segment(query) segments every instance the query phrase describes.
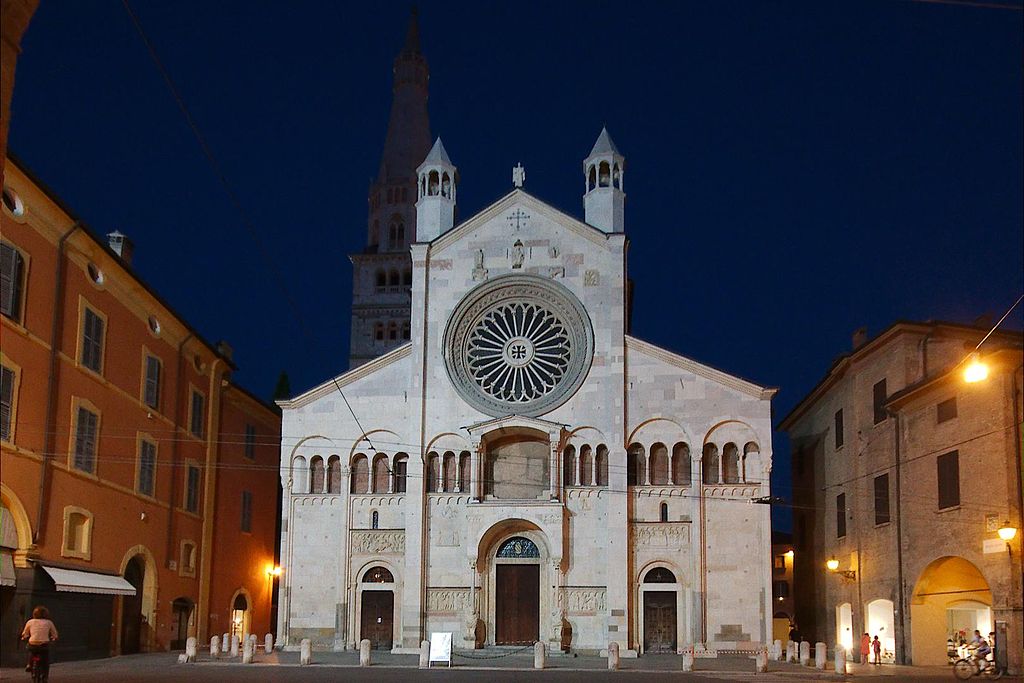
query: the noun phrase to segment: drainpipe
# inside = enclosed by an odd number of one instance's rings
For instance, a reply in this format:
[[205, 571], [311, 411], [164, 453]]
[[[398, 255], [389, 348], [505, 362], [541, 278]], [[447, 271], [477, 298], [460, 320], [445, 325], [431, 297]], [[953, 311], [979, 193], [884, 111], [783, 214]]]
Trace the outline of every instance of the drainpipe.
[[57, 257], [52, 318], [51, 323], [50, 353], [47, 385], [47, 397], [45, 417], [43, 458], [40, 463], [40, 474], [38, 494], [38, 502], [33, 543], [37, 546], [43, 542], [48, 509], [47, 501], [49, 490], [49, 465], [56, 448], [56, 396], [59, 356], [59, 347], [63, 326], [64, 294], [66, 274], [64, 252], [67, 239], [82, 226], [81, 221], [75, 221], [71, 227], [61, 235], [57, 243]]
[[904, 583], [902, 519], [901, 470], [901, 453], [900, 448], [901, 442], [900, 421], [899, 412], [891, 412], [894, 422], [895, 486], [896, 508], [897, 589], [900, 629], [897, 634], [897, 663], [902, 664], [909, 663], [906, 653], [906, 632], [910, 624], [910, 619], [907, 609]]
[[[1020, 415], [1020, 393], [1021, 389], [1017, 381], [1017, 373], [1024, 368], [1024, 363], [1014, 369], [1011, 374], [1011, 402], [1013, 413], [1012, 417], [1014, 428], [1014, 437], [1016, 461], [1016, 474], [1018, 515], [1017, 524], [1018, 529], [1024, 530], [1024, 457], [1022, 457], [1022, 439]], [[1021, 580], [1024, 587], [1024, 558], [1019, 559], [1022, 565]], [[1021, 591], [1014, 591], [1011, 585], [1011, 594], [1015, 593], [1019, 596]], [[1024, 651], [1024, 638], [1022, 638], [1022, 651]], [[1011, 574], [1013, 572], [1011, 556]]]
[[188, 396], [182, 392], [183, 372], [183, 353], [185, 344], [194, 337], [194, 332], [190, 332], [179, 344], [177, 351], [172, 440], [171, 481], [171, 489], [169, 501], [165, 556], [165, 566], [175, 558], [176, 554], [173, 542], [176, 515], [175, 508], [178, 492], [177, 481], [179, 464], [181, 436], [178, 432], [180, 425], [182, 397], [188, 401]]

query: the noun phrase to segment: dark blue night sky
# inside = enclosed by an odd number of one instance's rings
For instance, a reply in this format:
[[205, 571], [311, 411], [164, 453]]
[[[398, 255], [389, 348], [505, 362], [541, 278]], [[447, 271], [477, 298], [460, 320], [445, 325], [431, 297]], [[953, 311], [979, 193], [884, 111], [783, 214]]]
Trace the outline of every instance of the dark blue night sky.
[[[762, 384], [780, 386], [774, 410], [778, 420], [817, 382], [860, 325], [876, 333], [897, 318], [971, 321], [983, 313], [1000, 314], [1024, 289], [1022, 246], [1022, 11], [897, 0], [803, 2], [423, 3], [420, 8], [422, 45], [431, 69], [431, 122], [461, 172], [460, 215], [467, 218], [510, 190], [510, 168], [520, 160], [527, 169], [527, 192], [582, 218], [582, 161], [604, 123], [625, 155], [630, 269], [635, 285], [634, 335]], [[257, 238], [248, 231], [213, 174], [120, 2], [43, 0], [23, 42], [13, 103], [9, 148], [99, 233], [121, 229], [135, 241], [137, 270], [207, 337], [232, 343], [241, 383], [268, 398], [280, 370], [286, 370], [297, 393], [346, 368], [352, 267], [345, 256], [364, 246], [368, 181], [378, 168], [390, 100], [390, 65], [404, 38], [409, 4], [321, 2], [133, 2], [133, 6], [251, 218]], [[775, 481], [788, 493], [788, 443], [777, 435]], [[1020, 308], [1008, 325], [1021, 328]]]

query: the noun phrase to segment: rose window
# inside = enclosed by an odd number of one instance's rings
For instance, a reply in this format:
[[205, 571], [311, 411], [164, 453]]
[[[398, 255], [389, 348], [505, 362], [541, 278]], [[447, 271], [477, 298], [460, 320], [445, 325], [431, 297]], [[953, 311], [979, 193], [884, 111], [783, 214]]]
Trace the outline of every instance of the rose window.
[[458, 392], [474, 406], [491, 415], [517, 414], [537, 415], [555, 408], [569, 398], [580, 385], [590, 364], [593, 344], [590, 323], [582, 306], [567, 290], [551, 281], [531, 276], [506, 276], [484, 284], [469, 294], [457, 308], [446, 331], [446, 363]]

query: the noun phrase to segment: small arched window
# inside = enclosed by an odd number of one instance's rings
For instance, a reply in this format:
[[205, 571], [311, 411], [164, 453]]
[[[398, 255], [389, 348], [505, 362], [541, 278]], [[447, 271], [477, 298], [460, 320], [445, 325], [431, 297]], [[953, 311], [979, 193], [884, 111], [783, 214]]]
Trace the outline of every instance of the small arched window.
[[598, 183], [599, 187], [610, 187], [610, 168], [608, 162], [602, 161], [599, 166], [598, 177]]
[[376, 287], [378, 291], [382, 291], [386, 288], [387, 284], [387, 278], [386, 274], [384, 270], [379, 270], [376, 272], [375, 281]]
[[656, 443], [651, 446], [650, 463], [650, 483], [657, 485], [665, 485], [668, 483], [669, 471], [669, 460], [667, 447], [662, 443]]
[[613, 187], [617, 189], [621, 187], [621, 174], [619, 164], [615, 163], [613, 167], [613, 172], [612, 177], [613, 183]]
[[382, 454], [378, 454], [374, 459], [373, 464], [373, 493], [388, 493], [388, 482], [389, 478], [388, 465], [388, 459], [386, 455]]
[[471, 478], [471, 454], [467, 451], [462, 451], [459, 456], [459, 466], [460, 472], [459, 476], [460, 480], [460, 492], [464, 492], [470, 490]]
[[393, 289], [397, 289], [401, 284], [399, 271], [395, 270], [392, 270], [389, 275], [388, 285]]
[[575, 476], [576, 468], [576, 450], [574, 446], [568, 444], [563, 451], [563, 486], [572, 486], [576, 485], [576, 480]]
[[595, 484], [598, 486], [608, 486], [608, 448], [603, 444], [599, 444], [596, 450], [594, 475], [595, 477]]
[[672, 480], [675, 485], [680, 486], [688, 486], [690, 483], [691, 472], [689, 447], [686, 443], [680, 442], [673, 445], [672, 458]]
[[664, 502], [660, 504], [660, 522], [669, 522], [669, 512], [667, 503]]
[[522, 537], [513, 537], [504, 542], [499, 548], [495, 557], [502, 558], [518, 559], [521, 558], [540, 558], [539, 550], [535, 543], [529, 539]]
[[403, 272], [402, 282], [403, 286], [407, 287], [411, 287], [412, 283], [412, 276], [411, 269], [405, 269]]
[[363, 454], [357, 454], [353, 460], [352, 464], [351, 481], [351, 493], [356, 494], [364, 494], [369, 492], [369, 465], [367, 457]]
[[724, 483], [737, 483], [740, 481], [739, 476], [740, 471], [739, 464], [739, 452], [737, 446], [733, 443], [729, 443], [724, 446], [722, 457], [722, 465], [723, 479]]
[[629, 448], [628, 454], [627, 473], [627, 485], [633, 486], [645, 484], [645, 475], [646, 471], [645, 462], [645, 450], [643, 446], [639, 444], [632, 444]]
[[392, 468], [393, 488], [393, 493], [405, 493], [407, 490], [407, 480], [408, 456], [404, 453], [397, 453], [394, 459]]
[[396, 341], [398, 338], [398, 328], [397, 323], [391, 322], [388, 326], [388, 341]]
[[580, 447], [579, 460], [579, 484], [583, 486], [589, 486], [593, 484], [593, 480], [592, 476], [593, 470], [593, 465], [592, 448], [588, 445], [584, 445]]
[[340, 493], [341, 475], [340, 458], [336, 455], [329, 458], [327, 464], [326, 477], [327, 493], [335, 494]]
[[440, 188], [439, 186], [440, 182], [438, 171], [430, 171], [428, 178], [428, 195], [433, 196], [438, 196]]
[[310, 493], [320, 493], [324, 491], [324, 481], [325, 475], [323, 459], [319, 456], [314, 456], [311, 460], [311, 480]]
[[439, 455], [435, 452], [428, 453], [426, 484], [428, 492], [436, 492], [439, 490], [440, 468]]
[[371, 514], [371, 529], [379, 529], [379, 512], [375, 510]]
[[597, 175], [595, 166], [591, 165], [589, 169], [588, 176], [588, 190], [592, 190], [595, 189], [597, 182]]
[[387, 191], [387, 200], [388, 204], [393, 203], [394, 197], [392, 188], [388, 188]]
[[411, 328], [409, 322], [403, 322], [402, 327], [402, 340], [406, 341], [410, 340], [410, 334]]
[[442, 491], [447, 492], [451, 492], [455, 490], [456, 468], [457, 464], [455, 454], [450, 451], [446, 451], [443, 457], [443, 474]]
[[442, 176], [441, 195], [446, 198], [450, 198], [450, 177], [446, 171]]
[[383, 341], [385, 338], [385, 328], [383, 322], [376, 322], [374, 328], [374, 339], [377, 341]]
[[374, 567], [366, 571], [363, 577], [363, 583], [394, 583], [394, 579], [393, 576], [389, 570], [383, 567]]
[[703, 481], [704, 484], [714, 484], [719, 482], [719, 455], [717, 446], [713, 443], [709, 443], [704, 446], [702, 459]]

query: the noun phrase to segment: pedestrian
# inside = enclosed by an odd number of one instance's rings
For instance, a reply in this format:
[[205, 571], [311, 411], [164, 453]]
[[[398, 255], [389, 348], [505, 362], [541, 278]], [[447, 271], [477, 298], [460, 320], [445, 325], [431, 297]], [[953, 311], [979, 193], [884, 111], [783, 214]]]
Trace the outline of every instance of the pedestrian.
[[874, 665], [880, 665], [881, 651], [881, 642], [876, 634], [871, 644], [874, 654]]
[[863, 633], [860, 644], [860, 658], [861, 664], [867, 664], [869, 660], [869, 655], [871, 647], [871, 639], [869, 633]]

